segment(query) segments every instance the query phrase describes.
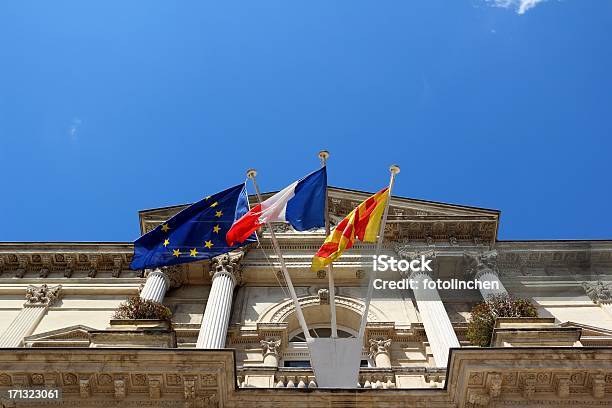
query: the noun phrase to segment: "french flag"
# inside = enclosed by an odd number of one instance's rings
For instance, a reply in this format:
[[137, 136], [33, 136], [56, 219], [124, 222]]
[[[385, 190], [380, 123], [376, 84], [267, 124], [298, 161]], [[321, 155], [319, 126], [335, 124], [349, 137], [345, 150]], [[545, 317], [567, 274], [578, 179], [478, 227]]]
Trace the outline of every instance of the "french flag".
[[325, 206], [327, 181], [326, 166], [291, 184], [271, 197], [254, 207], [232, 225], [226, 235], [226, 240], [229, 246], [243, 242], [256, 230], [262, 225], [269, 222], [288, 222], [294, 229], [301, 231], [324, 226], [325, 222], [324, 212]]

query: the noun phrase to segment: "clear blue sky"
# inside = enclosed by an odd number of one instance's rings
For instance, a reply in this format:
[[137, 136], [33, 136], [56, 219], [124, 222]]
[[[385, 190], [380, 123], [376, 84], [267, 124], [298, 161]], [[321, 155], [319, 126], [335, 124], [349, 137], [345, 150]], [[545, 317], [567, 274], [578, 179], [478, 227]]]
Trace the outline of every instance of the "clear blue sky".
[[612, 238], [612, 2], [599, 0], [307, 1], [8, 1], [0, 2], [0, 214], [0, 241], [131, 241], [138, 237], [137, 210], [189, 202], [243, 181], [246, 168], [257, 167], [262, 190], [276, 190], [318, 166], [317, 150], [330, 149], [329, 184], [374, 192], [387, 183], [389, 163], [399, 163], [402, 168], [396, 191], [398, 195], [502, 210], [500, 239], [579, 239]]

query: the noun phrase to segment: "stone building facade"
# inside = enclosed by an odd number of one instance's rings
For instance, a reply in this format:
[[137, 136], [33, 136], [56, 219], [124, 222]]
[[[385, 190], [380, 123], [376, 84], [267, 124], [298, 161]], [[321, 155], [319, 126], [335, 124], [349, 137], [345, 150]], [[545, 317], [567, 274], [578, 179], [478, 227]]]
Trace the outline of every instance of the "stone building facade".
[[[538, 309], [539, 318], [498, 319], [490, 348], [472, 348], [465, 336], [471, 308], [490, 293], [485, 290], [376, 290], [369, 312], [358, 384], [351, 390], [320, 389], [309, 362], [309, 354], [268, 235], [264, 229], [259, 243], [211, 260], [154, 270], [132, 271], [128, 268], [133, 249], [132, 243], [0, 243], [0, 390], [49, 387], [62, 389], [62, 401], [43, 404], [80, 407], [184, 406], [189, 407], [226, 406], [279, 407], [294, 403], [306, 407], [403, 407], [612, 406], [612, 241], [498, 241], [499, 211], [394, 197], [391, 202], [382, 253], [405, 259], [425, 255], [434, 259], [434, 273], [414, 274], [411, 278], [474, 279], [500, 282], [500, 292], [531, 299]], [[274, 227], [302, 308], [313, 336], [328, 337], [330, 332], [329, 292], [326, 271], [310, 272], [310, 260], [324, 239], [324, 230], [298, 232], [280, 223]], [[334, 264], [338, 329], [340, 337], [356, 336], [363, 311], [365, 289], [375, 245], [358, 243]], [[133, 295], [164, 302], [173, 312], [172, 325], [157, 321], [119, 321], [111, 318], [118, 305]], [[328, 203], [332, 224], [336, 223], [370, 193], [330, 187]], [[185, 207], [179, 206], [140, 211], [141, 233], [146, 233]], [[7, 399], [3, 392], [2, 406], [37, 406]], [[399, 272], [383, 272], [381, 278], [396, 280], [403, 278]]]

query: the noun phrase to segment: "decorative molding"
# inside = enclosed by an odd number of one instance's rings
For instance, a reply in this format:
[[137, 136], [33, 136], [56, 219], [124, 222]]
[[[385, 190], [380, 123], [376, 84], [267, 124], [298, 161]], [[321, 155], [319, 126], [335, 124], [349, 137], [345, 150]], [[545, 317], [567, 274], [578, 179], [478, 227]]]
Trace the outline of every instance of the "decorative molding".
[[5, 277], [11, 277], [22, 278], [26, 277], [47, 278], [51, 276], [60, 276], [66, 278], [72, 278], [76, 272], [86, 273], [88, 277], [94, 277], [100, 272], [108, 272], [113, 277], [119, 277], [124, 271], [129, 270], [133, 249], [132, 244], [107, 244], [103, 243], [73, 244], [37, 243], [7, 244], [0, 244], [0, 276]]
[[[285, 322], [289, 315], [295, 313], [295, 307], [292, 300], [288, 300], [275, 307], [277, 308], [268, 322], [273, 323], [278, 323]], [[336, 296], [335, 299], [336, 307], [346, 308], [358, 314], [363, 314], [365, 307], [362, 301], [344, 296]], [[306, 296], [298, 299], [301, 307], [303, 308], [320, 305], [320, 300], [319, 296], [314, 296]], [[378, 314], [374, 312], [374, 308], [370, 306], [368, 314], [368, 321], [373, 322], [380, 321]]]

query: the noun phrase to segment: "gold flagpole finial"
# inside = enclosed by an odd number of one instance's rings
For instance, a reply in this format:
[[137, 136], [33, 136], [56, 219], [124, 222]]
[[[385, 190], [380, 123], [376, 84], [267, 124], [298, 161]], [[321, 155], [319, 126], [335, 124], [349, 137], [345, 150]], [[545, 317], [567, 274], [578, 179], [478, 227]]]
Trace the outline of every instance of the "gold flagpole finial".
[[252, 168], [247, 170], [246, 174], [248, 178], [253, 179], [257, 174], [257, 173], [256, 169]]
[[390, 166], [390, 171], [392, 174], [396, 174], [400, 173], [400, 167], [398, 165], [394, 164]]
[[330, 154], [329, 151], [325, 150], [321, 150], [318, 154], [318, 156], [321, 160], [323, 166], [325, 166], [328, 158], [329, 158]]

